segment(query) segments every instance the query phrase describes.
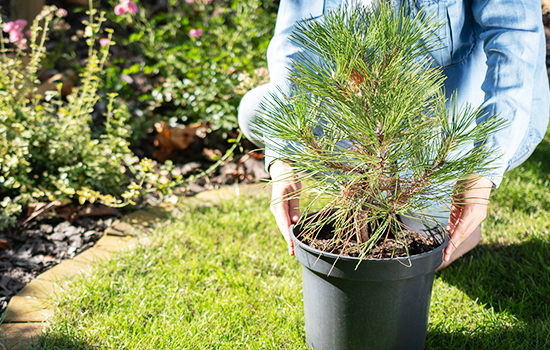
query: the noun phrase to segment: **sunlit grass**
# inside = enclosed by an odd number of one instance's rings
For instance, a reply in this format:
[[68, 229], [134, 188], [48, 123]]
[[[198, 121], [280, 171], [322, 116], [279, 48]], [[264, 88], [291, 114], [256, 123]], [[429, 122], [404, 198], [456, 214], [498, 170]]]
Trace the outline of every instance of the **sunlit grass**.
[[152, 244], [107, 263], [97, 270], [91, 279], [74, 281], [72, 291], [60, 299], [56, 318], [39, 348], [49, 349], [62, 348], [68, 339], [73, 347], [76, 340], [82, 349], [95, 345], [102, 349], [181, 349], [185, 348], [226, 349], [255, 349], [259, 348], [292, 349], [301, 348], [296, 344], [303, 344], [303, 330], [300, 272], [297, 261], [288, 258], [276, 232], [271, 228], [272, 223], [269, 212], [264, 210], [266, 198], [240, 198], [233, 201], [227, 201], [218, 206], [181, 206], [172, 220], [156, 230]]
[[[99, 266], [91, 277], [72, 281], [67, 293], [59, 296], [56, 314], [36, 349], [306, 349], [304, 330], [300, 264], [286, 254], [286, 248], [268, 208], [268, 194], [251, 197], [243, 196], [214, 205], [185, 204], [151, 236], [151, 244]], [[436, 275], [432, 300], [427, 349], [550, 349], [550, 240], [547, 233], [550, 225], [550, 194], [547, 189], [550, 176], [550, 144], [548, 137], [524, 166], [508, 174], [502, 186], [494, 193], [488, 217], [483, 228], [483, 241], [474, 251]]]

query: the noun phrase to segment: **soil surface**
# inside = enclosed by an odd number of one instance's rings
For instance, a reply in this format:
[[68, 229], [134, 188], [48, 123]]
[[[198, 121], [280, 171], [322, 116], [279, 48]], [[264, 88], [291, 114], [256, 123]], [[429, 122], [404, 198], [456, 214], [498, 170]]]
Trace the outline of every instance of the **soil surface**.
[[[436, 248], [441, 244], [431, 237], [426, 237], [409, 229], [397, 239], [393, 232], [389, 232], [387, 236], [373, 247], [373, 248], [364, 258], [374, 259], [404, 257], [420, 254]], [[321, 228], [315, 239], [310, 239], [298, 236], [301, 241], [313, 248], [326, 252], [342, 256], [359, 257], [361, 248], [354, 233], [347, 242], [341, 240], [334, 244], [334, 228], [330, 224]], [[401, 237], [404, 236], [405, 240]]]

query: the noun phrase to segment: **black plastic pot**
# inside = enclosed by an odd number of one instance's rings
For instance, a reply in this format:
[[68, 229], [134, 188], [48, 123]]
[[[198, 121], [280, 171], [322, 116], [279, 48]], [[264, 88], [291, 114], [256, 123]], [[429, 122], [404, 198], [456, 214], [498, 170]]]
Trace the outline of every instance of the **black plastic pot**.
[[[306, 337], [307, 344], [314, 350], [417, 350], [424, 349], [431, 295], [435, 270], [442, 262], [443, 250], [449, 242], [446, 234], [442, 245], [431, 251], [406, 258], [384, 259], [365, 259], [358, 265], [359, 259], [351, 257], [339, 257], [335, 254], [325, 253], [307, 246], [296, 238], [291, 225], [290, 232], [295, 248], [295, 256], [302, 265]], [[422, 224], [404, 219], [402, 221], [417, 232], [422, 233], [430, 229]]]

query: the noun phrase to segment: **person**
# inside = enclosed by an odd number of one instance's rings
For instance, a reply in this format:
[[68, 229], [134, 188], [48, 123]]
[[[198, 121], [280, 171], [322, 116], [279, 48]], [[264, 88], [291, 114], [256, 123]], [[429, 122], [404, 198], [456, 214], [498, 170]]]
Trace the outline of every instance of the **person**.
[[[480, 223], [485, 219], [491, 189], [499, 186], [505, 172], [518, 166], [529, 157], [546, 132], [549, 115], [549, 90], [546, 66], [545, 38], [540, 1], [526, 0], [402, 0], [391, 4], [397, 8], [403, 6], [414, 14], [422, 8], [429, 14], [434, 13], [447, 21], [438, 34], [445, 44], [443, 48], [431, 54], [435, 64], [441, 66], [446, 79], [444, 84], [447, 98], [456, 90], [458, 106], [468, 103], [473, 106], [481, 105], [485, 115], [496, 115], [508, 121], [508, 126], [489, 138], [487, 146], [498, 150], [502, 156], [492, 160], [494, 170], [477, 178], [466, 191], [452, 198], [447, 227], [452, 241], [445, 249], [442, 267], [446, 266], [477, 245], [481, 237]], [[242, 99], [239, 109], [239, 125], [245, 136], [259, 144], [263, 142], [252, 133], [251, 124], [262, 100], [275, 90], [289, 95], [290, 90], [286, 80], [293, 59], [300, 48], [290, 40], [290, 35], [297, 23], [322, 17], [325, 12], [342, 8], [353, 0], [281, 0], [274, 35], [267, 52], [267, 59], [271, 82], [250, 91]], [[294, 248], [287, 229], [300, 218], [299, 199], [287, 199], [289, 195], [301, 189], [301, 183], [293, 181], [287, 175], [292, 173], [292, 166], [284, 162], [269, 145], [277, 140], [262, 140], [265, 144], [265, 156], [266, 166], [273, 180], [286, 179], [273, 182], [271, 209], [280, 230], [287, 242], [290, 256], [294, 254]]]

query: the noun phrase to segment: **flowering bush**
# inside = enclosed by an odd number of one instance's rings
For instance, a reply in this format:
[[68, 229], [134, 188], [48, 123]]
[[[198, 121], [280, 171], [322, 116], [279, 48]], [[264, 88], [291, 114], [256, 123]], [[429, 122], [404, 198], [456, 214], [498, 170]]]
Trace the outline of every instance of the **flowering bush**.
[[133, 1], [129, 0], [122, 0], [119, 4], [115, 6], [114, 11], [116, 15], [121, 15], [127, 13], [131, 14], [135, 14], [137, 11], [137, 6]]
[[[6, 23], [3, 27], [3, 31], [9, 34], [9, 41], [16, 44], [20, 49], [27, 49], [27, 40], [23, 32], [24, 28], [28, 25], [27, 21], [21, 19]], [[27, 35], [31, 34], [28, 30], [26, 33]]]
[[[107, 102], [106, 122], [100, 129], [93, 129], [91, 114], [99, 98], [98, 91], [104, 66], [107, 60], [111, 33], [107, 34], [109, 42], [97, 49], [95, 44], [104, 18], [101, 14], [93, 21], [93, 9], [90, 22], [86, 23], [86, 36], [89, 48], [86, 67], [80, 77], [81, 85], [63, 100], [60, 96], [60, 91], [49, 91], [40, 96], [37, 89], [37, 73], [46, 55], [45, 43], [47, 30], [56, 14], [56, 8], [52, 6], [45, 9], [33, 23], [29, 39], [30, 53], [24, 53], [20, 43], [15, 53], [3, 49], [0, 53], [0, 230], [15, 223], [23, 208], [34, 202], [58, 202], [73, 201], [82, 203], [98, 201], [111, 206], [119, 206], [133, 203], [134, 199], [148, 191], [158, 191], [162, 194], [169, 192], [172, 187], [180, 183], [181, 178], [170, 179], [169, 166], [163, 167], [161, 176], [153, 173], [153, 162], [147, 159], [140, 160], [130, 151], [128, 140], [132, 133], [127, 124], [129, 112], [114, 93], [110, 95]], [[19, 43], [21, 36], [12, 32], [22, 33], [24, 26], [22, 21], [4, 25], [4, 30], [10, 33], [10, 40]], [[0, 43], [4, 47], [3, 36]]]
[[[211, 130], [229, 130], [237, 128], [237, 108], [245, 89], [243, 84], [252, 87], [267, 81], [265, 70], [265, 53], [275, 25], [276, 5], [270, 1], [190, 0], [168, 0], [166, 8], [158, 10], [138, 2], [135, 9], [132, 1], [111, 1], [114, 10], [108, 18], [116, 24], [114, 41], [141, 57], [140, 62], [119, 59], [116, 65], [110, 66], [111, 74], [120, 77], [109, 80], [106, 89], [129, 99], [135, 94], [135, 89], [127, 89], [128, 81], [144, 76], [155, 81], [151, 89], [142, 91], [139, 105], [130, 106], [135, 112], [131, 122], [137, 130], [142, 130], [160, 120], [169, 121], [171, 125], [201, 122], [210, 125]], [[263, 68], [261, 76], [256, 73]]]

